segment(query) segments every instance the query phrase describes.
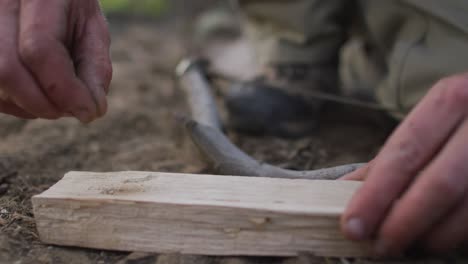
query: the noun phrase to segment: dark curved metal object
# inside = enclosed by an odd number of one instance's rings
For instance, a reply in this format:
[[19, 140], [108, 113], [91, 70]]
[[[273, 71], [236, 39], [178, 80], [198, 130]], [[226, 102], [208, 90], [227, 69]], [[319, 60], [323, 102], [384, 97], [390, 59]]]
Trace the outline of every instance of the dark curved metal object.
[[193, 142], [204, 156], [209, 164], [219, 173], [225, 175], [298, 179], [325, 180], [335, 180], [356, 170], [366, 164], [352, 164], [331, 168], [309, 171], [299, 171], [289, 170], [257, 161], [235, 146], [222, 132], [222, 127], [214, 97], [211, 91], [209, 82], [204, 73], [203, 64], [201, 60], [184, 60], [179, 66], [177, 72], [182, 87], [185, 91], [192, 114], [192, 119], [186, 118], [180, 118], [191, 138]]

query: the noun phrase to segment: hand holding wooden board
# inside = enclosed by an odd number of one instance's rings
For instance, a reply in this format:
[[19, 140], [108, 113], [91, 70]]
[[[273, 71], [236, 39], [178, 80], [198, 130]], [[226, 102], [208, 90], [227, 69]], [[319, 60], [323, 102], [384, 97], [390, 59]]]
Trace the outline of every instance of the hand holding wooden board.
[[137, 172], [101, 173], [71, 172], [47, 191], [32, 198], [39, 236], [43, 242], [52, 244], [111, 250], [168, 253], [178, 252], [190, 254], [264, 256], [293, 256], [303, 253], [334, 257], [352, 257], [369, 256], [370, 244], [356, 243], [346, 240], [339, 230], [339, 217], [344, 211], [347, 203], [360, 184], [356, 182], [336, 181], [321, 181], [219, 176]]

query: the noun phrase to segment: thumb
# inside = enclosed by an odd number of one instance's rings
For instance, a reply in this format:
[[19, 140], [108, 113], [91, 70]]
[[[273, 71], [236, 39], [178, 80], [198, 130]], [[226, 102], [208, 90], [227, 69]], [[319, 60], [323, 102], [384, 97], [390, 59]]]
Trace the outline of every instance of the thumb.
[[107, 110], [106, 94], [108, 93], [109, 87], [112, 77], [112, 66], [110, 56], [110, 37], [106, 22], [96, 0], [95, 8], [88, 9], [88, 16], [80, 16], [80, 18], [87, 20], [83, 23], [77, 23], [83, 25], [80, 36], [77, 36], [75, 45], [74, 58], [77, 76], [87, 87], [94, 99], [98, 108], [100, 116], [103, 116]]

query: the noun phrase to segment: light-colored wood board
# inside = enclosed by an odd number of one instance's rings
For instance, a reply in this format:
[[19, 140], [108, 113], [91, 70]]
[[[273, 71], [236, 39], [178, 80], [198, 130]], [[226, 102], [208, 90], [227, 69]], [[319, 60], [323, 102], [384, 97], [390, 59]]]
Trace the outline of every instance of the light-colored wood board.
[[71, 172], [43, 194], [33, 197], [34, 212], [40, 237], [43, 242], [51, 244], [113, 250], [167, 253], [178, 253], [212, 255], [294, 256], [304, 252], [322, 256], [351, 257], [368, 256], [370, 244], [351, 242], [345, 239], [339, 229], [339, 218], [349, 200], [360, 184], [355, 182], [295, 180], [264, 178], [157, 173], [153, 172], [127, 172], [103, 173]]

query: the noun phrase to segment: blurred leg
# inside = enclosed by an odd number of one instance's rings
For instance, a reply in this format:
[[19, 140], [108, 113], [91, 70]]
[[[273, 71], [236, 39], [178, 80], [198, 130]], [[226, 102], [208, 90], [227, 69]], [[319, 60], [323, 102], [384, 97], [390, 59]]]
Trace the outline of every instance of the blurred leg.
[[378, 100], [387, 107], [398, 109], [396, 116], [401, 117], [408, 113], [436, 82], [442, 78], [459, 73], [468, 72], [468, 15], [468, 1], [447, 0], [443, 1], [435, 0], [403, 0], [399, 1], [393, 0], [361, 0], [362, 7], [368, 31], [367, 39], [381, 56], [381, 60], [385, 63], [385, 77], [376, 84], [376, 92]]
[[347, 21], [354, 11], [348, 8], [354, 6], [352, 0], [238, 0], [239, 5], [246, 18], [246, 30], [249, 38], [253, 44], [260, 68], [259, 73], [264, 79], [240, 84], [233, 86], [226, 98], [232, 125], [241, 130], [288, 136], [300, 136], [309, 134], [316, 126], [322, 103], [323, 102], [310, 95], [318, 90], [334, 93], [338, 91], [337, 78], [337, 71], [339, 50], [346, 38], [349, 27]]
[[345, 24], [349, 16], [352, 1], [335, 0], [239, 0], [239, 4], [247, 19], [247, 32], [255, 47], [258, 59], [261, 65], [290, 64], [336, 65], [338, 60], [338, 52], [346, 37], [347, 28]]

